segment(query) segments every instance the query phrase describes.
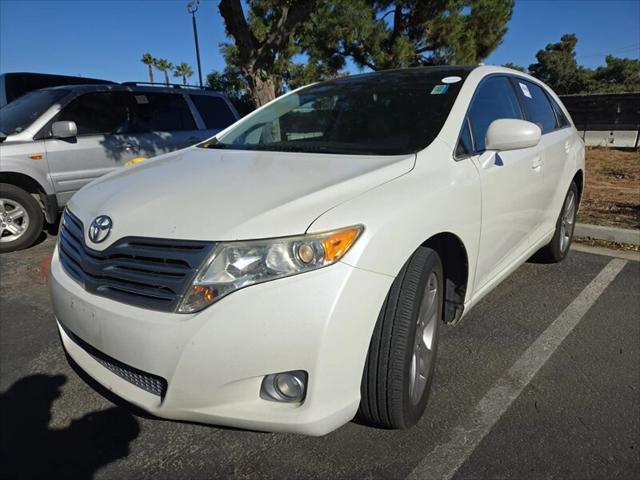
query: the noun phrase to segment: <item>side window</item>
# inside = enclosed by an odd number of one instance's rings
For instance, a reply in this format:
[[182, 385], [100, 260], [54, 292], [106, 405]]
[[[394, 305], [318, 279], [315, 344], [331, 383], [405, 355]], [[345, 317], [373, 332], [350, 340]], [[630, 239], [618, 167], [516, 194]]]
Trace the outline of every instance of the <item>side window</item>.
[[569, 126], [570, 124], [569, 120], [560, 106], [553, 98], [549, 97], [550, 101], [556, 117], [556, 128], [563, 128]]
[[485, 143], [486, 133], [490, 124], [495, 120], [508, 118], [517, 119], [522, 119], [522, 113], [517, 99], [511, 84], [507, 77], [491, 77], [483, 82], [479, 87], [474, 97], [469, 112], [469, 117], [475, 142], [475, 151], [481, 151], [485, 150]]
[[162, 131], [170, 131], [193, 130], [197, 128], [190, 110], [182, 94], [162, 93], [133, 92], [132, 97], [132, 110], [130, 130], [131, 133], [140, 133]]
[[473, 143], [468, 119], [465, 119], [465, 123], [459, 138], [458, 143], [456, 147], [455, 156], [460, 157], [471, 154], [473, 151]]
[[541, 129], [543, 134], [554, 130], [556, 126], [556, 118], [548, 98], [541, 87], [533, 83], [519, 79], [513, 79], [522, 100], [528, 120], [538, 125]]
[[190, 97], [201, 116], [207, 129], [222, 129], [235, 122], [236, 118], [225, 101], [221, 98], [216, 96], [198, 95], [190, 95]]
[[128, 119], [127, 97], [125, 93], [117, 92], [97, 92], [85, 94], [75, 99], [56, 116], [53, 121], [74, 121], [77, 126], [79, 136], [86, 135], [107, 135], [126, 131]]

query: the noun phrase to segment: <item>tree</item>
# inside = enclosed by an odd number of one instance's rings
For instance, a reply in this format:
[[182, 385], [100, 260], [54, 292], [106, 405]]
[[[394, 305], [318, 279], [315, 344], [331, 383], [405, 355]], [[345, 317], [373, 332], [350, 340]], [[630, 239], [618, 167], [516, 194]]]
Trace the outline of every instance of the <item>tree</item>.
[[524, 72], [526, 72], [526, 68], [518, 65], [511, 62], [508, 62], [504, 64], [501, 66], [508, 68], [519, 71]]
[[190, 66], [187, 63], [183, 62], [176, 66], [173, 73], [174, 77], [182, 77], [183, 85], [187, 85], [187, 78], [192, 76], [194, 72]]
[[560, 42], [547, 45], [544, 50], [540, 50], [536, 55], [537, 63], [531, 64], [528, 69], [531, 74], [544, 82], [552, 88], [557, 94], [569, 94], [578, 93], [583, 91], [589, 89], [590, 73], [587, 69], [579, 66], [576, 60], [575, 50], [578, 40], [575, 34], [566, 34], [561, 37]]
[[222, 48], [227, 64], [236, 67], [247, 83], [249, 91], [257, 106], [261, 106], [273, 99], [281, 92], [293, 55], [300, 51], [296, 43], [296, 37], [303, 22], [307, 20], [316, 6], [316, 0], [248, 0], [248, 18], [246, 17], [240, 0], [221, 0], [219, 10], [224, 20], [227, 33], [234, 39], [234, 44], [223, 44]]
[[146, 65], [147, 65], [148, 69], [149, 81], [154, 84], [153, 73], [153, 66], [155, 65], [156, 59], [149, 53], [145, 53], [142, 57], [141, 62]]
[[318, 60], [330, 66], [335, 73], [344, 66], [348, 57], [361, 67], [376, 70], [448, 63], [453, 64], [470, 64], [477, 63], [487, 57], [501, 42], [512, 14], [514, 0], [383, 0], [335, 0], [322, 2], [309, 22], [309, 26], [302, 38], [303, 49], [310, 55], [311, 60]]
[[154, 63], [155, 68], [164, 73], [165, 83], [168, 86], [169, 82], [168, 72], [172, 70], [173, 68], [173, 64], [167, 60], [165, 59], [156, 59]]
[[256, 108], [254, 99], [250, 92], [247, 82], [238, 69], [231, 66], [226, 66], [228, 67], [222, 72], [213, 71], [207, 75], [207, 83], [209, 87], [226, 95], [238, 111], [241, 116], [248, 114]]
[[592, 77], [595, 83], [592, 85], [592, 89], [604, 93], [640, 92], [640, 60], [615, 57], [611, 55], [607, 55], [605, 59], [607, 65], [599, 67], [593, 72]]

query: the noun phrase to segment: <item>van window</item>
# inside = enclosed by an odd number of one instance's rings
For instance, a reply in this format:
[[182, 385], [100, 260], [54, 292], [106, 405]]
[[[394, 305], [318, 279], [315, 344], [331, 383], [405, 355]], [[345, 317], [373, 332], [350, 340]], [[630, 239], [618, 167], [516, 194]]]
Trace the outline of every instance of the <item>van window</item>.
[[72, 121], [76, 123], [78, 135], [107, 135], [117, 133], [122, 133], [126, 131], [128, 119], [127, 94], [123, 92], [95, 92], [82, 95], [75, 99], [56, 116], [52, 121]]
[[27, 128], [47, 110], [58, 101], [68, 94], [69, 90], [59, 89], [52, 90], [43, 90], [31, 92], [3, 107], [0, 114], [0, 131], [6, 135], [18, 134]]
[[531, 82], [520, 79], [513, 79], [516, 85], [516, 89], [519, 93], [526, 112], [527, 119], [539, 126], [543, 134], [551, 131], [556, 128], [556, 119], [548, 98], [542, 88]]
[[192, 130], [197, 129], [194, 119], [184, 97], [180, 94], [173, 94], [141, 92], [133, 92], [131, 106], [131, 122], [129, 130], [132, 133], [139, 133], [161, 131], [169, 131]]
[[235, 116], [226, 103], [222, 98], [216, 96], [198, 95], [189, 95], [201, 116], [207, 129], [222, 129], [235, 122], [236, 120]]
[[522, 112], [510, 81], [505, 77], [490, 77], [480, 84], [473, 99], [469, 112], [469, 116], [472, 128], [476, 151], [484, 151], [486, 135], [489, 126], [494, 120], [501, 119], [522, 119]]

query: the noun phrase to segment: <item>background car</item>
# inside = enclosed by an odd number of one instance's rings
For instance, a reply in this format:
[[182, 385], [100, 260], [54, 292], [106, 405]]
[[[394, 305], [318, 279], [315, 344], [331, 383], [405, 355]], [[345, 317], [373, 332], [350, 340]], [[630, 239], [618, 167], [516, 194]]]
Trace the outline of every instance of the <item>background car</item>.
[[58, 75], [41, 73], [19, 72], [8, 73], [0, 74], [0, 108], [20, 97], [32, 91], [44, 88], [66, 85], [103, 84], [116, 84], [116, 82], [106, 80], [64, 75]]
[[95, 85], [61, 86], [34, 91], [5, 106], [0, 115], [0, 246], [0, 253], [29, 247], [41, 232], [44, 221], [55, 223], [59, 212], [74, 193], [92, 180], [123, 166], [134, 159], [147, 158], [189, 146], [210, 137], [238, 119], [238, 113], [225, 96], [207, 89], [178, 87], [160, 87], [129, 83], [118, 85]]

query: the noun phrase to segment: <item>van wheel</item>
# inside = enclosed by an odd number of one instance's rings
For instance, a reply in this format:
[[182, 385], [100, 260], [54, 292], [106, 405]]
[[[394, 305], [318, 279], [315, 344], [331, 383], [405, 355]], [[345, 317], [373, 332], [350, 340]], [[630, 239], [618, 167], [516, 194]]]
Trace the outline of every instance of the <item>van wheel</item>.
[[566, 257], [569, 251], [572, 241], [579, 200], [578, 190], [575, 182], [572, 182], [564, 201], [563, 206], [557, 221], [554, 235], [550, 243], [537, 252], [534, 256], [534, 260], [546, 263], [559, 263]]
[[44, 220], [42, 210], [38, 202], [25, 190], [10, 184], [0, 183], [0, 252], [10, 252], [31, 246], [42, 232]]
[[410, 258], [394, 281], [381, 310], [372, 337], [361, 383], [361, 400], [358, 416], [368, 424], [385, 428], [402, 429], [410, 427], [417, 423], [425, 410], [433, 377], [443, 302], [443, 270], [441, 261], [435, 250], [421, 246]]

